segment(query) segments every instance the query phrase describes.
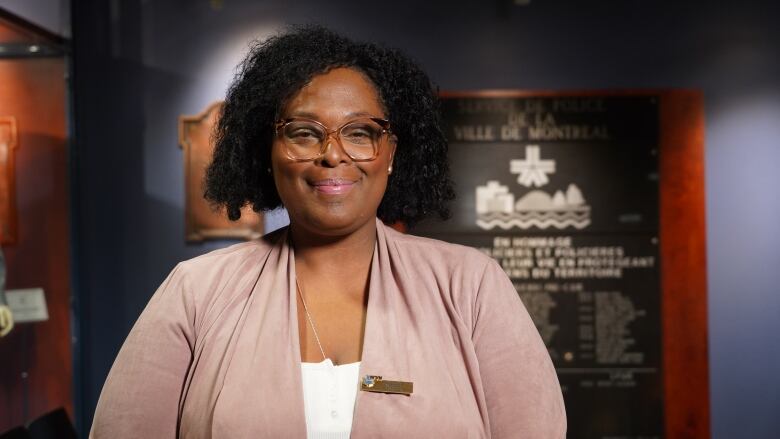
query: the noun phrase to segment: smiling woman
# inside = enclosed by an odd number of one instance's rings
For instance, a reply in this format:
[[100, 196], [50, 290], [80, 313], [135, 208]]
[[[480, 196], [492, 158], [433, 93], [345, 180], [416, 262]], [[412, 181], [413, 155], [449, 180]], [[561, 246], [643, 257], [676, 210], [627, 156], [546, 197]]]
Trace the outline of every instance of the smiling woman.
[[254, 46], [229, 92], [217, 130], [215, 154], [207, 175], [206, 197], [236, 220], [245, 204], [264, 211], [282, 205], [289, 211], [290, 225], [253, 242], [235, 245], [179, 264], [158, 290], [128, 336], [104, 385], [92, 428], [91, 437], [272, 438], [427, 437], [468, 438], [563, 438], [567, 429], [561, 392], [548, 353], [509, 279], [493, 260], [473, 249], [398, 233], [382, 222], [412, 224], [431, 213], [447, 216], [446, 203], [453, 195], [447, 171], [447, 144], [439, 127], [436, 95], [425, 73], [396, 50], [351, 41], [319, 27], [303, 27]]
[[[346, 68], [362, 74], [366, 87], [360, 92], [369, 94], [380, 107], [379, 113], [391, 123], [392, 139], [404, 139], [397, 143], [399, 152], [394, 161], [395, 169], [376, 215], [386, 223], [402, 222], [409, 226], [432, 213], [447, 217], [447, 202], [455, 196], [448, 176], [446, 139], [439, 125], [439, 101], [428, 77], [419, 67], [397, 50], [370, 44], [354, 42], [320, 27], [305, 26], [256, 44], [241, 65], [239, 74], [229, 91], [217, 129], [214, 160], [208, 172], [205, 197], [215, 203], [226, 206], [231, 219], [240, 218], [240, 208], [248, 204], [258, 211], [274, 209], [282, 205], [272, 173], [271, 147], [278, 133], [278, 123], [289, 117], [286, 106], [316, 77], [338, 68]], [[317, 115], [300, 112], [295, 117], [316, 120]], [[357, 114], [357, 109], [354, 116], [377, 117], [377, 113]], [[332, 130], [342, 124], [326, 125]]]
[[[345, 236], [366, 228], [369, 234], [373, 234], [373, 220], [386, 188], [396, 147], [395, 138], [389, 134], [389, 124], [375, 88], [365, 75], [353, 68], [336, 68], [314, 78], [292, 97], [282, 111], [282, 119], [286, 120], [273, 142], [271, 157], [275, 186], [295, 228], [300, 228], [316, 234]], [[331, 133], [325, 126], [340, 127]], [[385, 128], [377, 121], [384, 121]]]

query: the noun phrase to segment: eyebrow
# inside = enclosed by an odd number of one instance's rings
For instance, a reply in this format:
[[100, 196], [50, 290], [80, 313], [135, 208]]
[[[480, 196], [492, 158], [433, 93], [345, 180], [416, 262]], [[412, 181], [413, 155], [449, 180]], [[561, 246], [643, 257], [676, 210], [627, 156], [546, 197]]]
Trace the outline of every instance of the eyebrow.
[[[315, 120], [319, 120], [317, 115], [313, 113], [302, 111], [297, 111], [288, 115], [287, 118], [305, 118]], [[383, 119], [386, 118], [382, 115], [376, 115], [366, 112], [361, 111], [357, 112], [352, 112], [346, 115], [347, 118], [367, 117], [372, 118], [379, 118]]]

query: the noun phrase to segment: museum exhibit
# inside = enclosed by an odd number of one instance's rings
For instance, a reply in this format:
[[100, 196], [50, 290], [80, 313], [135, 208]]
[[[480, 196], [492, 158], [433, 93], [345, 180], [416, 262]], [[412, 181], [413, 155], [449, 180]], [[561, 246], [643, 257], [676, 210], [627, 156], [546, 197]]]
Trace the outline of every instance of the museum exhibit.
[[780, 299], [780, 235], [778, 231], [780, 164], [780, 5], [762, 0], [744, 3], [509, 0], [366, 3], [267, 0], [1, 0], [0, 5], [0, 439], [165, 437], [340, 438], [570, 438], [575, 439], [774, 438], [780, 436]]

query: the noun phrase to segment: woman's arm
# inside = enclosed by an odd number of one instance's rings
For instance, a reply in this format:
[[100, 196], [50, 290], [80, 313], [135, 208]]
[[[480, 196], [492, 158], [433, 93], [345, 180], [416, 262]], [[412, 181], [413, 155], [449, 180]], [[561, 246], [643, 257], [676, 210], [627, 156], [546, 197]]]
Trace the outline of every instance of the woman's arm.
[[104, 384], [94, 417], [90, 438], [102, 439], [141, 438], [176, 438], [182, 390], [191, 361], [194, 338], [193, 326], [195, 310], [191, 291], [188, 287], [185, 271], [180, 263], [171, 273], [154, 295], [132, 329], [120, 351]]
[[491, 260], [486, 268], [477, 294], [475, 306], [473, 340], [479, 364], [479, 369], [485, 395], [492, 438], [554, 439], [565, 438], [566, 428], [565, 410], [560, 387], [555, 371], [545, 345], [511, 282], [498, 264]]

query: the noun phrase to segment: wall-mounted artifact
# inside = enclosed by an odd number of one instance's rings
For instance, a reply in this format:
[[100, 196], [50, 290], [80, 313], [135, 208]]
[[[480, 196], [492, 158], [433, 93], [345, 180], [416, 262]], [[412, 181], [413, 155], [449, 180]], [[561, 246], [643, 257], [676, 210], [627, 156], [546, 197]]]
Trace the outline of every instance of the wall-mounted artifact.
[[221, 111], [222, 102], [215, 102], [200, 114], [193, 116], [179, 116], [179, 144], [183, 151], [186, 199], [185, 206], [186, 236], [187, 241], [202, 241], [206, 239], [222, 239], [226, 238], [253, 239], [263, 235], [263, 216], [248, 207], [243, 208], [241, 218], [235, 222], [229, 221], [224, 209], [214, 210], [203, 197], [204, 190], [203, 183], [206, 169], [211, 160], [213, 151], [212, 134]]
[[556, 367], [566, 402], [569, 438], [614, 438], [709, 437], [703, 179], [703, 118], [701, 93], [680, 91], [550, 93], [509, 91], [499, 92], [444, 93], [442, 107], [445, 132], [450, 142], [449, 158], [457, 195], [449, 222], [424, 221], [412, 232], [475, 247], [496, 259], [508, 274], [537, 326]]
[[9, 306], [5, 295], [6, 273], [6, 268], [4, 255], [0, 247], [0, 338], [6, 335], [14, 328], [14, 319], [13, 314]]
[[0, 244], [13, 244], [16, 240], [16, 228], [17, 214], [15, 200], [15, 179], [14, 152], [17, 146], [17, 127], [15, 118], [7, 116], [0, 116]]

